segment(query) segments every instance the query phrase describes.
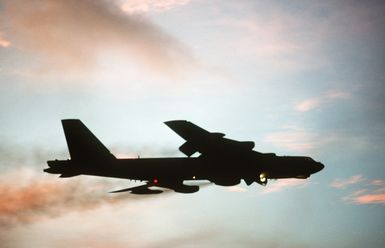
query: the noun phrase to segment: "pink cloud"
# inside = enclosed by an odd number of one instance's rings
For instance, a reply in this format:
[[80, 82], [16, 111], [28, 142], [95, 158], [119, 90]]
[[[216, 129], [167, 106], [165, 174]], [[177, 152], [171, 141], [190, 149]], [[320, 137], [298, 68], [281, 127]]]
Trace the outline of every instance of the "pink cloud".
[[228, 190], [231, 192], [245, 192], [248, 190], [245, 188], [237, 185], [235, 186], [228, 187]]
[[365, 189], [363, 190], [359, 190], [354, 192], [348, 196], [343, 198], [346, 201], [361, 205], [368, 204], [381, 204], [385, 205], [385, 187], [377, 189], [373, 190], [369, 190]]
[[4, 37], [2, 33], [0, 31], [0, 47], [9, 47], [11, 44], [12, 43], [5, 38]]
[[339, 91], [332, 91], [323, 95], [311, 98], [306, 99], [297, 103], [294, 108], [296, 109], [294, 110], [301, 112], [305, 112], [318, 108], [335, 100], [342, 99], [347, 99], [351, 97], [351, 95], [349, 92]]
[[[357, 185], [362, 186], [362, 188], [354, 191], [347, 196], [343, 197], [342, 199], [347, 202], [360, 205], [369, 204], [385, 204], [385, 187], [383, 187], [385, 181], [381, 179], [372, 180], [368, 183], [362, 183], [365, 181], [363, 175], [356, 175], [346, 179], [336, 179], [329, 185], [334, 188], [343, 189], [352, 185]], [[383, 186], [379, 188], [379, 186]]]
[[339, 179], [339, 178], [334, 180], [330, 185], [332, 187], [340, 189], [346, 188], [348, 186], [356, 184], [364, 180], [364, 177], [361, 175], [356, 175], [346, 179]]
[[[24, 2], [6, 0], [3, 5], [0, 14], [6, 21], [7, 36], [12, 40], [12, 45], [17, 48], [23, 50], [25, 56], [29, 56], [34, 59], [25, 59], [33, 62], [39, 76], [42, 71], [47, 72], [67, 71], [82, 75], [91, 72], [97, 72], [99, 67], [108, 55], [116, 57], [128, 63], [139, 64], [138, 68], [142, 68], [170, 76], [182, 74], [189, 68], [195, 67], [197, 64], [190, 51], [185, 45], [143, 16], [130, 16], [121, 10], [115, 1], [93, 0], [60, 0], [52, 1], [48, 0], [28, 1]], [[4, 39], [3, 45], [7, 44]]]
[[322, 102], [322, 98], [318, 97], [314, 97], [316, 98], [310, 98], [300, 102], [296, 104], [295, 108], [297, 111], [304, 112], [311, 110], [320, 106]]
[[[0, 202], [0, 224], [11, 225], [18, 223], [27, 223], [36, 221], [44, 218], [48, 218], [62, 215], [71, 211], [84, 211], [97, 208], [105, 204], [111, 204], [120, 202], [126, 200], [128, 195], [118, 195], [111, 197], [105, 193], [108, 190], [103, 190], [105, 187], [112, 186], [100, 181], [87, 186], [83, 184], [87, 179], [81, 178], [77, 178], [70, 181], [66, 180], [61, 180], [55, 177], [46, 177], [40, 172], [30, 169], [22, 168], [24, 169], [16, 169], [2, 174], [0, 178], [0, 191], [2, 194]], [[19, 183], [15, 184], [16, 180]]]
[[176, 7], [179, 6], [187, 4], [190, 0], [125, 0], [120, 4], [122, 10], [128, 14], [140, 14], [153, 11], [166, 11]]
[[283, 190], [287, 188], [293, 187], [304, 186], [307, 182], [306, 180], [296, 179], [280, 179], [275, 182], [269, 183], [263, 191], [263, 193], [269, 193], [278, 192]]
[[385, 194], [367, 194], [365, 195], [361, 195], [356, 197], [352, 199], [353, 202], [359, 204], [378, 204], [376, 203], [384, 204], [385, 206]]

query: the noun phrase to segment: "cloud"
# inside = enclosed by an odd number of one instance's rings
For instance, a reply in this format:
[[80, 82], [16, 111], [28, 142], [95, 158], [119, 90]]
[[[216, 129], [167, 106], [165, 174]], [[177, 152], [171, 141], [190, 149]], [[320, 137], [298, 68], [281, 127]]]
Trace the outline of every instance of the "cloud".
[[385, 181], [380, 179], [375, 179], [370, 182], [371, 185], [380, 186], [385, 185]]
[[330, 186], [335, 188], [342, 189], [346, 188], [348, 186], [354, 185], [358, 183], [363, 181], [364, 179], [365, 178], [361, 175], [356, 175], [346, 179], [339, 179], [339, 178], [334, 180], [330, 185]]
[[4, 39], [4, 35], [0, 32], [0, 47], [9, 47], [11, 44], [10, 40], [9, 42], [5, 37]]
[[14, 1], [6, 0], [2, 9], [2, 14], [6, 26], [7, 34], [13, 45], [26, 54], [30, 54], [30, 60], [38, 65], [45, 72], [55, 71], [88, 72], [97, 68], [99, 61], [105, 59], [104, 55], [109, 53], [111, 62], [120, 58], [126, 59], [139, 68], [144, 67], [155, 72], [175, 74], [181, 73], [195, 63], [193, 58], [189, 51], [184, 45], [142, 16], [131, 16], [122, 11], [115, 1], [99, 0], [62, 0], [52, 1], [48, 0], [28, 1]]
[[302, 101], [296, 104], [295, 108], [296, 110], [301, 112], [305, 112], [318, 107], [321, 105], [322, 101], [323, 100], [319, 97], [314, 97], [316, 98], [310, 98]]
[[[269, 13], [269, 10], [254, 15], [248, 16], [247, 12], [253, 8], [249, 8], [241, 12], [243, 16], [232, 17], [229, 15], [223, 16], [221, 20], [214, 21], [217, 30], [225, 29], [221, 36], [225, 35], [225, 37], [222, 42], [223, 46], [227, 53], [231, 50], [231, 54], [239, 57], [251, 59], [256, 66], [256, 69], [261, 70], [265, 68], [283, 71], [288, 71], [295, 70], [304, 65], [308, 67], [315, 63], [303, 63], [297, 54], [305, 54], [305, 45], [293, 39], [289, 38], [293, 32], [287, 30], [289, 26], [293, 23], [285, 13], [276, 14]], [[241, 9], [248, 5], [243, 3], [235, 9]], [[233, 37], [225, 34], [235, 34]], [[274, 18], [270, 17], [274, 14]]]
[[46, 218], [56, 217], [66, 213], [84, 211], [97, 208], [106, 204], [113, 204], [121, 202], [128, 199], [127, 194], [115, 195], [114, 196], [106, 194], [105, 187], [112, 186], [104, 181], [95, 182], [86, 184], [86, 180], [80, 178], [69, 181], [67, 180], [60, 180], [55, 177], [45, 177], [42, 171], [41, 173], [29, 168], [22, 168], [3, 173], [0, 178], [0, 192], [2, 192], [0, 203], [0, 227], [12, 225], [19, 223], [25, 223], [34, 222]]
[[342, 99], [347, 99], [351, 97], [351, 95], [349, 92], [339, 91], [332, 91], [317, 97], [309, 98], [299, 102], [295, 105], [295, 110], [301, 112], [305, 112], [318, 108], [335, 100]]
[[246, 192], [247, 190], [247, 189], [238, 185], [234, 185], [236, 186], [232, 186], [227, 188], [229, 190], [227, 191], [234, 192], [239, 192], [237, 193]]
[[[269, 1], [265, 2], [255, 1], [239, 1], [239, 3], [231, 3], [230, 6], [224, 5], [226, 15], [220, 20], [215, 23], [219, 28], [226, 28], [225, 34], [235, 33], [235, 36], [227, 36], [222, 42], [227, 50], [232, 50], [231, 54], [242, 56], [252, 60], [256, 65], [256, 70], [271, 70], [273, 67], [275, 72], [280, 71], [281, 73], [323, 68], [331, 65], [331, 60], [327, 52], [323, 51], [325, 36], [329, 37], [329, 32], [322, 32], [326, 19], [319, 18], [318, 9], [318, 5], [311, 5], [301, 6], [301, 16], [297, 11], [293, 12], [294, 8], [286, 8], [285, 4]], [[216, 6], [216, 9], [221, 8]]]
[[328, 93], [327, 93], [325, 97], [325, 98], [330, 99], [347, 99], [351, 97], [351, 94], [349, 92], [339, 91], [332, 91]]
[[[356, 185], [362, 188], [354, 191], [347, 196], [342, 197], [342, 200], [355, 204], [361, 205], [370, 204], [381, 204], [385, 205], [385, 186], [384, 188], [385, 180], [379, 179], [369, 180], [369, 184], [362, 175], [356, 175], [346, 179], [335, 179], [329, 186], [339, 189], [344, 189], [349, 186]], [[365, 182], [365, 186], [361, 184]]]
[[221, 234], [219, 230], [212, 227], [207, 226], [203, 229], [201, 229], [194, 232], [188, 233], [184, 233], [180, 235], [173, 237], [167, 238], [169, 239], [158, 240], [155, 242], [150, 242], [144, 247], [150, 248], [154, 247], [159, 248], [166, 247], [164, 248], [173, 247], [189, 247], [189, 245], [194, 244], [190, 247], [199, 247], [203, 244], [207, 244], [214, 236], [217, 236]]
[[278, 146], [282, 146], [290, 150], [299, 151], [305, 151], [314, 148], [316, 144], [315, 145], [316, 136], [314, 133], [302, 130], [287, 130], [289, 131], [284, 131], [271, 133], [266, 136], [264, 140], [267, 142], [272, 143]]
[[353, 192], [352, 194], [347, 197], [342, 198], [346, 201], [361, 205], [368, 204], [380, 204], [385, 205], [385, 187], [382, 188], [369, 191], [367, 190], [361, 190]]
[[122, 10], [127, 13], [130, 14], [141, 14], [143, 13], [155, 11], [155, 12], [160, 11], [166, 11], [175, 8], [175, 7], [187, 4], [190, 0], [122, 0], [120, 5]]
[[323, 132], [311, 130], [306, 129], [302, 127], [293, 125], [285, 125], [281, 127], [281, 130], [274, 131], [265, 135], [263, 140], [276, 146], [282, 148], [297, 152], [306, 152], [318, 150], [323, 149], [332, 149], [332, 147], [339, 147], [343, 146], [345, 148], [349, 147], [349, 149], [353, 150], [361, 151], [373, 147], [372, 143], [368, 139], [366, 136], [360, 135], [351, 136], [340, 132]]
[[307, 182], [307, 180], [293, 179], [281, 179], [269, 184], [263, 191], [263, 193], [268, 193], [279, 192], [283, 190], [291, 187], [295, 187], [304, 186]]
[[[298, 4], [294, 3], [286, 4], [275, 1], [239, 1], [238, 5], [233, 3], [226, 10], [226, 14], [231, 10], [232, 15], [227, 14], [223, 23], [233, 29], [230, 30], [240, 35], [228, 43], [234, 53], [238, 53], [255, 58], [259, 66], [268, 65], [267, 68], [278, 67], [274, 69], [283, 72], [287, 70], [301, 71], [310, 69], [327, 70], [339, 65], [340, 55], [352, 54], [352, 41], [360, 41], [366, 44], [375, 39], [382, 42], [383, 31], [380, 24], [383, 19], [378, 17], [381, 10], [375, 0], [365, 4], [352, 3], [348, 6], [334, 1], [323, 1], [316, 4]], [[380, 46], [372, 46], [374, 50], [381, 53]], [[362, 40], [364, 37], [371, 37], [368, 39]], [[236, 18], [230, 18], [236, 14]], [[359, 54], [355, 50], [353, 53]]]
[[383, 194], [369, 194], [357, 196], [357, 197], [353, 199], [353, 202], [359, 204], [374, 204], [378, 203], [383, 204], [385, 205], [385, 193]]

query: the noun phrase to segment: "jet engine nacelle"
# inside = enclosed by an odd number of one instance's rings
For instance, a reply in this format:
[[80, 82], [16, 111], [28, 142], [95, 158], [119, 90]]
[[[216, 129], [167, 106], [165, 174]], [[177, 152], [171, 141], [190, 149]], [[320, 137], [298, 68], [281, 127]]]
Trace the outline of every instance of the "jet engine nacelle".
[[246, 149], [251, 150], [255, 147], [255, 143], [251, 141], [241, 141], [243, 142], [239, 142], [242, 147], [242, 148]]
[[212, 136], [210, 137], [217, 138], [222, 138], [226, 135], [225, 134], [216, 132], [212, 132], [210, 135]]
[[209, 180], [211, 181], [217, 185], [224, 186], [233, 186], [239, 184], [241, 180], [240, 179], [240, 178], [217, 178]]
[[164, 192], [161, 190], [156, 189], [142, 188], [136, 188], [138, 189], [134, 189], [129, 193], [138, 195], [151, 194], [158, 194]]
[[183, 153], [189, 157], [195, 153], [196, 152], [197, 152], [196, 148], [189, 142], [185, 142], [182, 146], [179, 147], [179, 150]]
[[175, 187], [173, 187], [174, 191], [180, 193], [194, 193], [198, 191], [199, 191], [199, 186], [195, 185], [186, 185], [183, 184], [179, 185]]

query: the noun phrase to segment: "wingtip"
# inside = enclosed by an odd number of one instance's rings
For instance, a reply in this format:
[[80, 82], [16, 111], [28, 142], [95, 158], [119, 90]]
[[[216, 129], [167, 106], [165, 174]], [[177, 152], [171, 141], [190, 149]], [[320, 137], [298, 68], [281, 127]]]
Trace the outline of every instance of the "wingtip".
[[168, 121], [163, 122], [166, 124], [168, 123], [179, 122], [187, 122], [187, 120], [170, 120]]
[[163, 123], [165, 124], [171, 128], [171, 127], [179, 124], [189, 122], [186, 120], [169, 120], [171, 121], [167, 121]]
[[62, 123], [67, 122], [81, 122], [81, 120], [79, 119], [62, 119], [61, 121]]

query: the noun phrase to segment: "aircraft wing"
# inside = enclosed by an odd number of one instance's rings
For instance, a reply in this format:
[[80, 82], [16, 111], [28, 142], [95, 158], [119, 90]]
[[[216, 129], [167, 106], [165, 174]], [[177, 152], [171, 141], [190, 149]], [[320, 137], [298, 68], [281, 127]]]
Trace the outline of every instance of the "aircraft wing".
[[128, 191], [132, 194], [158, 194], [164, 192], [161, 190], [155, 189], [151, 189], [148, 187], [154, 186], [150, 184], [147, 184], [143, 185], [127, 188], [119, 190], [112, 191], [108, 193], [115, 193], [128, 192]]
[[224, 138], [225, 134], [221, 133], [214, 132], [210, 132], [198, 126], [191, 122], [184, 120], [165, 121], [165, 124], [169, 127], [186, 141], [183, 145], [179, 147], [179, 150], [189, 157], [197, 152], [201, 153], [202, 155], [215, 156], [219, 155], [223, 156], [224, 154], [235, 153], [250, 151], [254, 148], [254, 142], [250, 141], [238, 141]]
[[152, 189], [149, 187], [154, 187], [152, 186], [170, 189], [180, 193], [193, 193], [198, 191], [199, 190], [199, 186], [195, 185], [186, 185], [181, 182], [170, 182], [165, 181], [167, 182], [149, 182], [143, 185], [112, 191], [108, 193], [114, 193], [129, 192], [132, 194], [158, 194], [163, 192], [162, 190], [156, 189]]

